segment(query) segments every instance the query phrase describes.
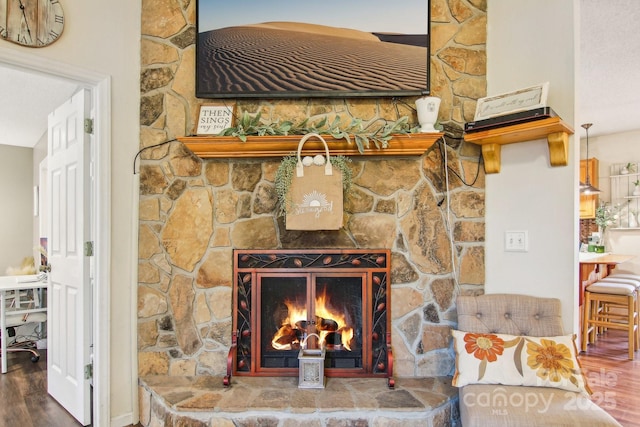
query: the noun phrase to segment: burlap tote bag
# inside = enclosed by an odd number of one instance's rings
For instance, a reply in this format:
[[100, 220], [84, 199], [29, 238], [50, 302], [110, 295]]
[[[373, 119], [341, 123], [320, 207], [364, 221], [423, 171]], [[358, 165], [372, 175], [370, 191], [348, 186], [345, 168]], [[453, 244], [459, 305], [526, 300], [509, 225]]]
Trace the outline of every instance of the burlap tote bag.
[[[342, 226], [343, 216], [343, 190], [342, 173], [339, 168], [332, 167], [328, 147], [325, 140], [317, 133], [308, 133], [301, 139], [298, 146], [296, 172], [292, 179], [287, 198], [286, 221], [286, 229], [291, 230], [337, 230]], [[304, 165], [301, 156], [302, 147], [311, 136], [320, 139], [325, 147], [326, 156], [305, 157]]]

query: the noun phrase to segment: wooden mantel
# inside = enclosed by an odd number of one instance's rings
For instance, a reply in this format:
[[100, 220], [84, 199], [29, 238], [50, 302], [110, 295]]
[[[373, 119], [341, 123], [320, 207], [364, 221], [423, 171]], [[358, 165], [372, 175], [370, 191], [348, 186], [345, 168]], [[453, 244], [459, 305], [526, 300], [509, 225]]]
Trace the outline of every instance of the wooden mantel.
[[525, 123], [470, 133], [464, 135], [465, 141], [481, 145], [486, 173], [500, 173], [501, 159], [501, 145], [522, 142], [546, 138], [548, 143], [551, 166], [568, 166], [568, 136], [574, 133], [573, 129], [558, 116]]
[[[290, 135], [286, 136], [249, 136], [244, 143], [238, 137], [206, 136], [184, 137], [176, 138], [196, 155], [202, 158], [229, 158], [236, 157], [240, 158], [281, 157], [286, 156], [297, 150], [301, 135]], [[335, 139], [327, 135], [322, 135], [326, 142], [332, 155], [363, 156], [414, 156], [421, 155], [437, 142], [444, 133], [417, 133], [411, 134], [394, 136], [389, 142], [388, 147], [383, 149], [377, 149], [371, 141], [372, 148], [366, 149], [364, 153], [359, 152], [354, 141], [349, 144], [343, 139]], [[317, 154], [325, 152], [322, 142], [316, 138], [311, 138], [305, 144], [303, 150], [304, 154]]]

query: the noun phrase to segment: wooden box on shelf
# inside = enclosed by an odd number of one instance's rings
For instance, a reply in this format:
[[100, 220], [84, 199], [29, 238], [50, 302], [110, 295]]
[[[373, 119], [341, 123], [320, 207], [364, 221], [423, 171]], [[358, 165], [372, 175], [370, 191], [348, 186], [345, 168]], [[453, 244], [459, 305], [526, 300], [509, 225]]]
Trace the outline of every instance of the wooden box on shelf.
[[[589, 172], [589, 180], [592, 186], [598, 187], [599, 183], [599, 172], [598, 174], [599, 163], [597, 158], [592, 158], [580, 161], [580, 182], [586, 183], [587, 169]], [[580, 194], [580, 218], [583, 219], [595, 218], [595, 213], [598, 202], [598, 194], [588, 195], [584, 195]]]

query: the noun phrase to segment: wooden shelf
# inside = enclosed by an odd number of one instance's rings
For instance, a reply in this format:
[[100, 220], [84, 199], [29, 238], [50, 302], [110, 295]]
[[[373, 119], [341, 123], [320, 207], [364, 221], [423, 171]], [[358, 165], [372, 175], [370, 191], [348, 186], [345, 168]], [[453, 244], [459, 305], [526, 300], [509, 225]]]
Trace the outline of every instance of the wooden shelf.
[[609, 178], [619, 178], [635, 176], [640, 176], [640, 173], [630, 173], [628, 174], [610, 175]]
[[[178, 137], [179, 141], [183, 143], [196, 155], [202, 158], [222, 158], [237, 157], [241, 158], [280, 157], [286, 156], [297, 150], [301, 135], [290, 135], [288, 136], [250, 136], [245, 143], [235, 137], [208, 136]], [[444, 133], [415, 133], [417, 134], [400, 135], [394, 136], [389, 142], [388, 148], [378, 149], [371, 143], [372, 148], [368, 149], [363, 153], [359, 153], [354, 141], [350, 145], [343, 139], [335, 139], [326, 135], [322, 135], [326, 142], [332, 155], [365, 156], [419, 156], [429, 149]], [[315, 137], [307, 141], [303, 148], [304, 155], [323, 153], [325, 152], [322, 142]]]
[[548, 142], [550, 161], [551, 166], [566, 166], [568, 162], [568, 136], [574, 133], [573, 129], [558, 117], [553, 117], [525, 123], [470, 133], [464, 135], [465, 141], [481, 145], [485, 166], [485, 173], [500, 173], [501, 159], [501, 145], [509, 144], [546, 138]]

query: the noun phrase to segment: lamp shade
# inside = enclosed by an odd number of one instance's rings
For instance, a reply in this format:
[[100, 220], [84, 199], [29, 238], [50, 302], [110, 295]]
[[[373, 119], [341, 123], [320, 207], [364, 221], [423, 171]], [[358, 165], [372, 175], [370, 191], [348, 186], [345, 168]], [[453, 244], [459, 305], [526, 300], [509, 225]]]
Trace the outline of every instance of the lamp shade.
[[601, 191], [597, 188], [589, 184], [590, 185], [585, 185], [585, 187], [580, 189], [581, 194], [586, 195], [599, 194]]

